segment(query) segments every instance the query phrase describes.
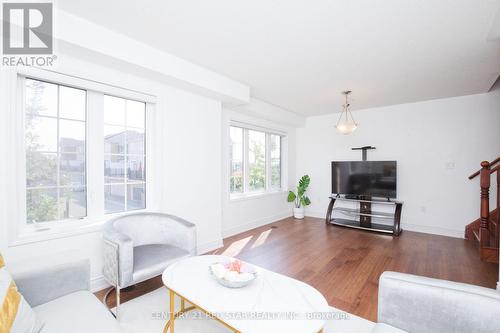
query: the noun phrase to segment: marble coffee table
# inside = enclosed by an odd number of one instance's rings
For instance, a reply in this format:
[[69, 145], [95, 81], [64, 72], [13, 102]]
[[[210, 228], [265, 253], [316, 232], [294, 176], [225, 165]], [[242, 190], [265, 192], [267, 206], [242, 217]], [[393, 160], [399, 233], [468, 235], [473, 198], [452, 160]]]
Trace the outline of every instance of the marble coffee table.
[[[261, 268], [257, 266], [258, 277], [253, 283], [243, 288], [233, 289], [222, 286], [214, 278], [209, 271], [210, 264], [227, 260], [227, 256], [205, 255], [187, 258], [170, 265], [164, 272], [162, 276], [163, 283], [169, 290], [170, 318], [165, 327], [164, 332], [174, 333], [175, 319], [186, 312], [192, 310], [198, 310], [216, 320], [234, 332], [245, 333], [274, 333], [279, 332], [316, 333], [321, 332], [326, 321], [325, 317], [331, 312], [326, 300], [321, 293], [309, 285], [286, 276]], [[176, 296], [180, 298], [180, 309], [175, 309], [175, 300]]]

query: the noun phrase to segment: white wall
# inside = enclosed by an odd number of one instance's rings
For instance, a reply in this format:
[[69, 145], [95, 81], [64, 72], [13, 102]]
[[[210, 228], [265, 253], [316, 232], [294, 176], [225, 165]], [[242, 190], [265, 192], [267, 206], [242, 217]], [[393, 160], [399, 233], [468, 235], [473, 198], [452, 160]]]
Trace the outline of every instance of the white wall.
[[[295, 128], [289, 121], [303, 121], [300, 116], [294, 114], [261, 101], [254, 100], [247, 108], [227, 109], [223, 109], [222, 128], [222, 178], [223, 182], [222, 195], [223, 214], [222, 227], [222, 233], [224, 237], [236, 234], [292, 215], [292, 206], [286, 200], [288, 188], [293, 186], [295, 179]], [[230, 199], [229, 192], [229, 125], [231, 120], [255, 125], [284, 132], [287, 134], [284, 140], [282, 150], [282, 160], [284, 172], [283, 177], [283, 191], [276, 193], [272, 193], [235, 199]], [[278, 111], [266, 116], [262, 111]], [[263, 118], [272, 118], [272, 121]], [[282, 117], [276, 117], [279, 113]]]
[[200, 254], [222, 246], [221, 231], [222, 210], [221, 205], [221, 123], [222, 107], [220, 102], [178, 91], [170, 90], [161, 97], [164, 103], [162, 108], [163, 116], [161, 122], [161, 130], [162, 138], [159, 146], [163, 167], [157, 180], [162, 190], [162, 198], [159, 206], [160, 210], [183, 217], [188, 220], [197, 222], [198, 246]]
[[354, 117], [360, 126], [353, 134], [346, 136], [338, 133], [334, 127], [340, 114], [335, 114], [308, 118], [305, 127], [297, 129], [297, 174], [308, 174], [312, 177], [309, 193], [312, 203], [307, 209], [307, 215], [325, 218], [331, 190], [330, 162], [334, 160], [361, 160], [361, 151], [351, 151], [352, 147], [370, 145], [377, 146], [376, 150], [368, 152], [368, 160], [398, 160], [398, 199], [404, 201], [402, 223], [404, 229], [462, 237], [465, 225], [479, 217], [479, 180], [468, 181], [467, 176], [479, 168], [480, 161], [495, 159], [500, 152], [500, 89], [490, 93], [370, 109], [353, 112]]
[[[153, 167], [149, 175], [151, 183], [147, 190], [148, 210], [169, 212], [190, 220], [197, 225], [199, 253], [218, 248], [222, 244], [221, 235], [222, 207], [221, 200], [221, 124], [222, 106], [220, 101], [212, 99], [174, 88], [156, 81], [129, 74], [127, 65], [117, 63], [121, 70], [98, 65], [99, 59], [86, 61], [59, 54], [60, 64], [58, 71], [71, 75], [82, 76], [88, 79], [157, 96], [157, 103], [153, 114], [148, 114], [152, 125], [147, 129], [152, 135], [151, 151], [148, 151]], [[29, 262], [40, 258], [45, 261], [56, 256], [67, 256], [88, 257], [91, 261], [91, 275], [93, 288], [97, 289], [105, 286], [102, 276], [101, 227], [106, 217], [89, 227], [62, 235], [52, 235], [50, 240], [40, 240], [45, 237], [41, 232], [33, 239], [20, 244], [12, 233], [12, 226], [20, 222], [18, 218], [19, 213], [16, 207], [18, 184], [14, 181], [17, 165], [2, 162], [1, 173], [10, 177], [2, 177], [0, 188], [0, 250], [5, 256], [7, 263]], [[2, 96], [0, 114], [0, 151], [6, 160], [13, 160], [16, 153], [10, 135], [23, 132], [23, 128], [16, 128], [11, 116], [15, 109], [15, 102], [10, 98], [9, 91], [17, 89], [11, 79], [12, 71], [1, 70], [0, 75]]]

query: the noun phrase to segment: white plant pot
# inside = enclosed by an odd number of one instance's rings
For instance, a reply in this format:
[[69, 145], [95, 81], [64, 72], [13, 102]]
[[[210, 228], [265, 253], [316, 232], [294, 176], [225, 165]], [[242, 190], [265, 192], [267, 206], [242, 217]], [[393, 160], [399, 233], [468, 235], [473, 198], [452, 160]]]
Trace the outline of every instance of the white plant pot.
[[299, 219], [303, 219], [304, 217], [304, 209], [303, 207], [297, 208], [294, 207], [293, 210], [294, 218]]

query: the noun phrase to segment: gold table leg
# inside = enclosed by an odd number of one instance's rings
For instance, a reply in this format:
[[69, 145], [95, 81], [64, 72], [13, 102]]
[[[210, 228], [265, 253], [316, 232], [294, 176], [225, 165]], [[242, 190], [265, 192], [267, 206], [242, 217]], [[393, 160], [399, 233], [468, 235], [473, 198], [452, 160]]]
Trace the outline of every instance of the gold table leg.
[[171, 289], [170, 291], [170, 333], [174, 333], [175, 311], [175, 294]]
[[164, 330], [163, 328], [163, 333], [174, 333], [174, 321], [180, 316], [187, 312], [194, 310], [196, 310], [196, 306], [192, 306], [186, 307], [185, 303], [186, 303], [184, 298], [182, 296], [178, 295], [180, 297], [181, 301], [181, 307], [180, 311], [176, 312], [175, 307], [175, 297], [176, 293], [174, 291], [170, 290], [169, 291], [169, 300], [170, 306], [169, 315], [169, 319], [165, 325]]
[[[175, 298], [176, 292], [170, 289], [169, 290], [169, 296], [170, 306], [169, 315], [170, 313], [169, 319], [165, 325], [164, 330], [163, 328], [163, 333], [174, 333], [174, 323], [175, 319], [187, 312], [194, 310], [198, 310], [208, 315], [212, 316], [212, 314], [201, 307], [198, 306], [188, 299], [179, 294], [177, 294], [181, 301], [181, 307], [180, 311], [176, 312], [175, 309]], [[231, 330], [236, 333], [242, 333], [220, 319], [216, 317], [211, 317], [222, 324]], [[186, 302], [191, 306], [186, 307]]]

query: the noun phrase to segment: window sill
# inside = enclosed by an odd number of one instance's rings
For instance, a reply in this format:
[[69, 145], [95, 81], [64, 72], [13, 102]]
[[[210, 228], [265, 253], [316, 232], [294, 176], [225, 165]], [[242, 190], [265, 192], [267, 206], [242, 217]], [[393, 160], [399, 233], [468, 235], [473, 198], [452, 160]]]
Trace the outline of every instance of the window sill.
[[272, 196], [277, 196], [282, 195], [289, 192], [286, 190], [281, 189], [281, 190], [270, 191], [264, 192], [253, 192], [241, 194], [234, 195], [230, 195], [229, 201], [232, 202], [237, 202], [241, 201], [254, 200]]
[[70, 220], [62, 222], [48, 222], [46, 226], [41, 222], [38, 227], [32, 226], [27, 226], [18, 232], [9, 243], [9, 246], [18, 246], [33, 243], [46, 241], [70, 237], [96, 232], [100, 232], [106, 222], [114, 218], [132, 213], [148, 211], [146, 210], [135, 210], [128, 212], [111, 214], [94, 218], [87, 218], [76, 220]]

